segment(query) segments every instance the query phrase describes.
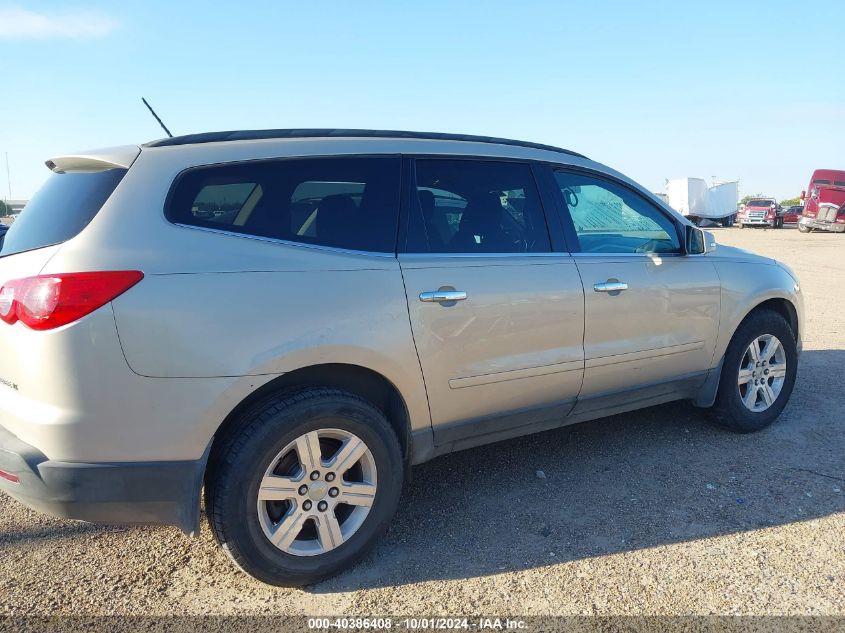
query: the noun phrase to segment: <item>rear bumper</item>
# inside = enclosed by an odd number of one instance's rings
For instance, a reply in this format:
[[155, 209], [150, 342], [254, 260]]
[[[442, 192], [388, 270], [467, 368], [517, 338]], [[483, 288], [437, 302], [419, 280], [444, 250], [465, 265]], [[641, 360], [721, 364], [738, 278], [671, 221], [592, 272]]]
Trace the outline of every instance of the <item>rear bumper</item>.
[[56, 517], [111, 524], [143, 524], [174, 525], [190, 535], [199, 531], [199, 498], [208, 451], [199, 461], [99, 463], [73, 463], [48, 460], [42, 453], [0, 426], [0, 470], [12, 477], [0, 476], [0, 489], [33, 509]]
[[845, 232], [845, 224], [820, 220], [803, 216], [801, 216], [798, 221], [799, 225], [818, 230], [834, 232]]

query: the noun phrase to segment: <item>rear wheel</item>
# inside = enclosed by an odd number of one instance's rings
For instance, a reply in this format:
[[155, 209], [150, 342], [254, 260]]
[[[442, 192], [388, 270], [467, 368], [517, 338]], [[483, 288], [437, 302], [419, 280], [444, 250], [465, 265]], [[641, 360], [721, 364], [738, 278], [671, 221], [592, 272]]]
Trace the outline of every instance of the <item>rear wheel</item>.
[[332, 389], [313, 388], [273, 401], [247, 414], [214, 452], [206, 485], [206, 501], [210, 524], [221, 547], [243, 571], [269, 584], [294, 586], [313, 583], [343, 570], [364, 554], [386, 527], [396, 508], [402, 487], [403, 469], [402, 454], [395, 434], [382, 413], [371, 404], [350, 393]]
[[783, 410], [791, 394], [797, 373], [797, 346], [794, 333], [784, 318], [778, 313], [764, 309], [753, 313], [746, 318], [736, 332], [725, 355], [716, 401], [711, 411], [718, 424], [735, 431], [745, 433], [760, 430], [771, 424]]

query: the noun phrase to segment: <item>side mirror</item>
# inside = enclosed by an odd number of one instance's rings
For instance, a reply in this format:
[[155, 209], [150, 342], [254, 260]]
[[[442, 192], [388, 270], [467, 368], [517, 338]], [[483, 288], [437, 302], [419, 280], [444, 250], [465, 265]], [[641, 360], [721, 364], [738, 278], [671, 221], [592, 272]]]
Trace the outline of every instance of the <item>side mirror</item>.
[[806, 191], [802, 190], [800, 194], [799, 199], [803, 201], [805, 199], [806, 195]]
[[698, 228], [693, 226], [685, 225], [686, 233], [686, 255], [701, 255], [715, 250], [716, 246], [716, 242], [713, 235]]

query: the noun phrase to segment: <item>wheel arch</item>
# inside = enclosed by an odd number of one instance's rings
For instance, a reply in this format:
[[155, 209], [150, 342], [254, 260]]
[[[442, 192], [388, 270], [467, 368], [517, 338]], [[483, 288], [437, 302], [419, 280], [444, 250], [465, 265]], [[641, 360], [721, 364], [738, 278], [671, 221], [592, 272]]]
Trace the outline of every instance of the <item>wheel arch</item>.
[[781, 297], [777, 297], [768, 299], [757, 304], [747, 312], [734, 329], [731, 339], [732, 340], [740, 326], [750, 317], [758, 311], [768, 309], [777, 313], [784, 317], [791, 329], [796, 342], [800, 339], [798, 312], [794, 304], [788, 299]]
[[774, 297], [760, 301], [754, 305], [739, 319], [718, 358], [718, 363], [709, 370], [708, 376], [697, 395], [693, 400], [695, 407], [708, 408], [714, 404], [718, 390], [725, 355], [727, 348], [733, 340], [741, 326], [752, 316], [762, 310], [770, 310], [782, 315], [789, 325], [796, 342], [800, 341], [798, 310], [794, 304], [789, 299], [782, 297]]
[[237, 432], [239, 421], [252, 410], [264, 406], [268, 401], [309, 386], [331, 387], [350, 392], [365, 399], [382, 411], [397, 435], [405, 462], [409, 464], [412, 453], [412, 436], [409, 410], [403, 396], [395, 384], [380, 373], [359, 365], [340, 363], [325, 363], [298, 368], [277, 377], [256, 389], [236, 405], [217, 428], [211, 443], [211, 458], [209, 466], [213, 464], [216, 452], [232, 434]]

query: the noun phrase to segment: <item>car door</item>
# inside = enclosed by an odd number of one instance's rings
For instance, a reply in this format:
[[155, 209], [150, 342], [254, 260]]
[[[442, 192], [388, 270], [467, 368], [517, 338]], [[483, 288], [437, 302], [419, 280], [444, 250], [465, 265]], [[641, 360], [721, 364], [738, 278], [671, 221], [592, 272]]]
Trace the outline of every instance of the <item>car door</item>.
[[625, 183], [594, 173], [571, 169], [555, 169], [554, 178], [563, 223], [570, 242], [575, 242], [573, 257], [585, 287], [585, 376], [575, 415], [632, 402], [640, 398], [649, 402], [691, 394], [704, 380], [713, 360], [720, 305], [720, 283], [714, 267], [704, 255], [685, 255], [683, 226], [655, 203]]
[[410, 185], [407, 197], [407, 235], [399, 259], [405, 284], [411, 325], [429, 399], [435, 443], [440, 445], [493, 434], [514, 435], [516, 429], [528, 430], [542, 424], [553, 426], [571, 410], [581, 385], [583, 373], [583, 288], [571, 255], [552, 252], [546, 219], [530, 164], [506, 161], [421, 157], [411, 163]]

